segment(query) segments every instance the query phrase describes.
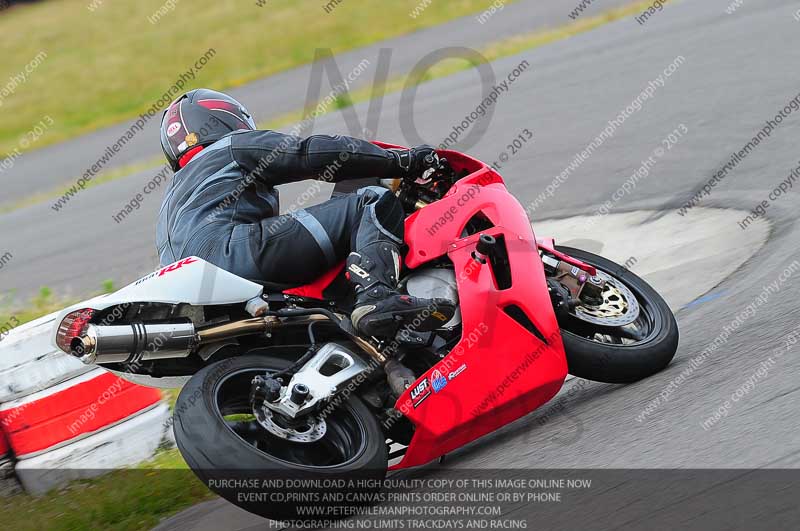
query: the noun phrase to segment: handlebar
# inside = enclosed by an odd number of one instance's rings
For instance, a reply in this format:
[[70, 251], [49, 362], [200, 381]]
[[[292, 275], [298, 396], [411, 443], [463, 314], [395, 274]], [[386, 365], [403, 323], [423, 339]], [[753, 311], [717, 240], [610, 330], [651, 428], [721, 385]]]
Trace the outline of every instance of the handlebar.
[[412, 212], [440, 199], [444, 196], [457, 179], [456, 173], [446, 158], [435, 155], [429, 155], [424, 160], [429, 167], [422, 175], [405, 177], [401, 182], [397, 194], [405, 206], [408, 212]]

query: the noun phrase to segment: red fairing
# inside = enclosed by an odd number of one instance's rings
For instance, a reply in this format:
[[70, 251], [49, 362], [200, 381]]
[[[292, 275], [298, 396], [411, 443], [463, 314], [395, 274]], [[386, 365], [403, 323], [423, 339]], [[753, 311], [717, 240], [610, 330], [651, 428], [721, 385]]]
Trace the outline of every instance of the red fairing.
[[[415, 382], [398, 400], [395, 407], [415, 425], [415, 432], [403, 458], [393, 469], [422, 465], [526, 415], [556, 395], [567, 376], [567, 364], [559, 328], [553, 311], [538, 247], [552, 248], [552, 239], [537, 242], [524, 209], [505, 187], [502, 177], [482, 162], [457, 152], [441, 151], [456, 171], [469, 174], [455, 184], [443, 199], [425, 207], [408, 217], [405, 224], [405, 239], [409, 249], [405, 260], [406, 266], [413, 269], [446, 255], [454, 264], [463, 324], [462, 339], [450, 353]], [[510, 284], [494, 271], [491, 263], [481, 263], [472, 258], [480, 234], [462, 237], [465, 226], [477, 214], [493, 225], [481, 233], [493, 235], [506, 246], [510, 265]], [[341, 265], [309, 285], [283, 292], [289, 294], [324, 299], [324, 290], [341, 272]], [[393, 145], [376, 142], [382, 148], [400, 148]]]
[[[499, 174], [478, 161], [454, 152], [445, 152], [452, 165], [473, 172], [455, 185], [445, 198], [420, 210], [407, 219], [405, 229], [409, 252], [405, 260], [409, 267], [414, 268], [446, 254], [455, 267], [463, 324], [462, 340], [446, 357], [415, 382], [398, 400], [395, 407], [416, 426], [415, 433], [402, 461], [393, 469], [421, 465], [464, 445], [529, 413], [553, 397], [561, 388], [567, 373], [567, 364], [558, 324], [554, 315], [536, 240], [524, 209], [506, 189]], [[490, 263], [480, 264], [472, 257], [479, 235], [461, 238], [464, 227], [473, 216], [480, 213], [494, 225], [482, 233], [504, 238], [509, 256], [511, 286], [499, 285]], [[509, 306], [517, 306], [535, 327], [544, 341], [505, 312]], [[438, 222], [447, 215], [447, 223]]]
[[288, 289], [283, 291], [284, 294], [293, 295], [317, 299], [323, 300], [326, 298], [324, 292], [341, 273], [346, 263], [342, 262], [327, 272], [310, 284], [294, 288]]

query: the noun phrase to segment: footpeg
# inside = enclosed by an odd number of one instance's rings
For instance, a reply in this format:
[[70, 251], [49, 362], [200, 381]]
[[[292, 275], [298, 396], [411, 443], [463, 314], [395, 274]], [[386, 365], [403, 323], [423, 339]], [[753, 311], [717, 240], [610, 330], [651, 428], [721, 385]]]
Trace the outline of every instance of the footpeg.
[[399, 331], [394, 339], [402, 345], [417, 347], [429, 346], [432, 342], [434, 335], [432, 332], [419, 332], [412, 330], [409, 328], [404, 328]]

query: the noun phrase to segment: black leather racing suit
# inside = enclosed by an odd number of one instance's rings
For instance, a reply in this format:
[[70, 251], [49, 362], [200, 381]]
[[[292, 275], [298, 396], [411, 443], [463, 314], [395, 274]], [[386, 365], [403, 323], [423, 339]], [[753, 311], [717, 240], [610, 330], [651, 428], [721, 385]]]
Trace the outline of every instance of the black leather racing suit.
[[[351, 251], [362, 252], [380, 242], [391, 243], [390, 247], [402, 244], [404, 213], [396, 197], [380, 186], [363, 188], [356, 193], [333, 198], [325, 203], [304, 209], [302, 204], [289, 205], [289, 214], [279, 216], [279, 200], [276, 185], [308, 179], [322, 179], [332, 182], [369, 177], [385, 178], [397, 175], [397, 159], [392, 153], [365, 141], [343, 136], [314, 135], [304, 139], [271, 131], [239, 131], [226, 136], [201, 151], [176, 173], [165, 193], [157, 224], [157, 246], [162, 266], [189, 256], [197, 256], [237, 275], [251, 280], [300, 285], [311, 281], [348, 256]], [[309, 190], [319, 189], [319, 183], [309, 183]], [[384, 268], [386, 260], [377, 260]], [[385, 274], [396, 277], [393, 271]]]

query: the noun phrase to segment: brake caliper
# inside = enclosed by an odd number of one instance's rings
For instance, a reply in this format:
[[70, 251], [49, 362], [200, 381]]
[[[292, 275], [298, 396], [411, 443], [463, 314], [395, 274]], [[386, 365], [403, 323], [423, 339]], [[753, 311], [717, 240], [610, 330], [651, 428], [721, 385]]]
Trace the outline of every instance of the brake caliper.
[[[603, 303], [602, 293], [605, 288], [605, 282], [600, 276], [592, 275], [576, 266], [547, 254], [543, 253], [541, 257], [544, 265], [546, 276], [558, 285], [562, 286], [567, 290], [568, 294], [566, 302], [569, 310], [572, 306], [582, 303], [590, 305]], [[558, 289], [551, 289], [551, 298], [554, 293], [563, 298], [564, 294]]]
[[274, 402], [280, 398], [282, 385], [278, 380], [271, 378], [267, 375], [263, 376], [258, 375], [252, 380], [250, 394], [250, 404], [254, 409], [263, 407], [265, 402]]

